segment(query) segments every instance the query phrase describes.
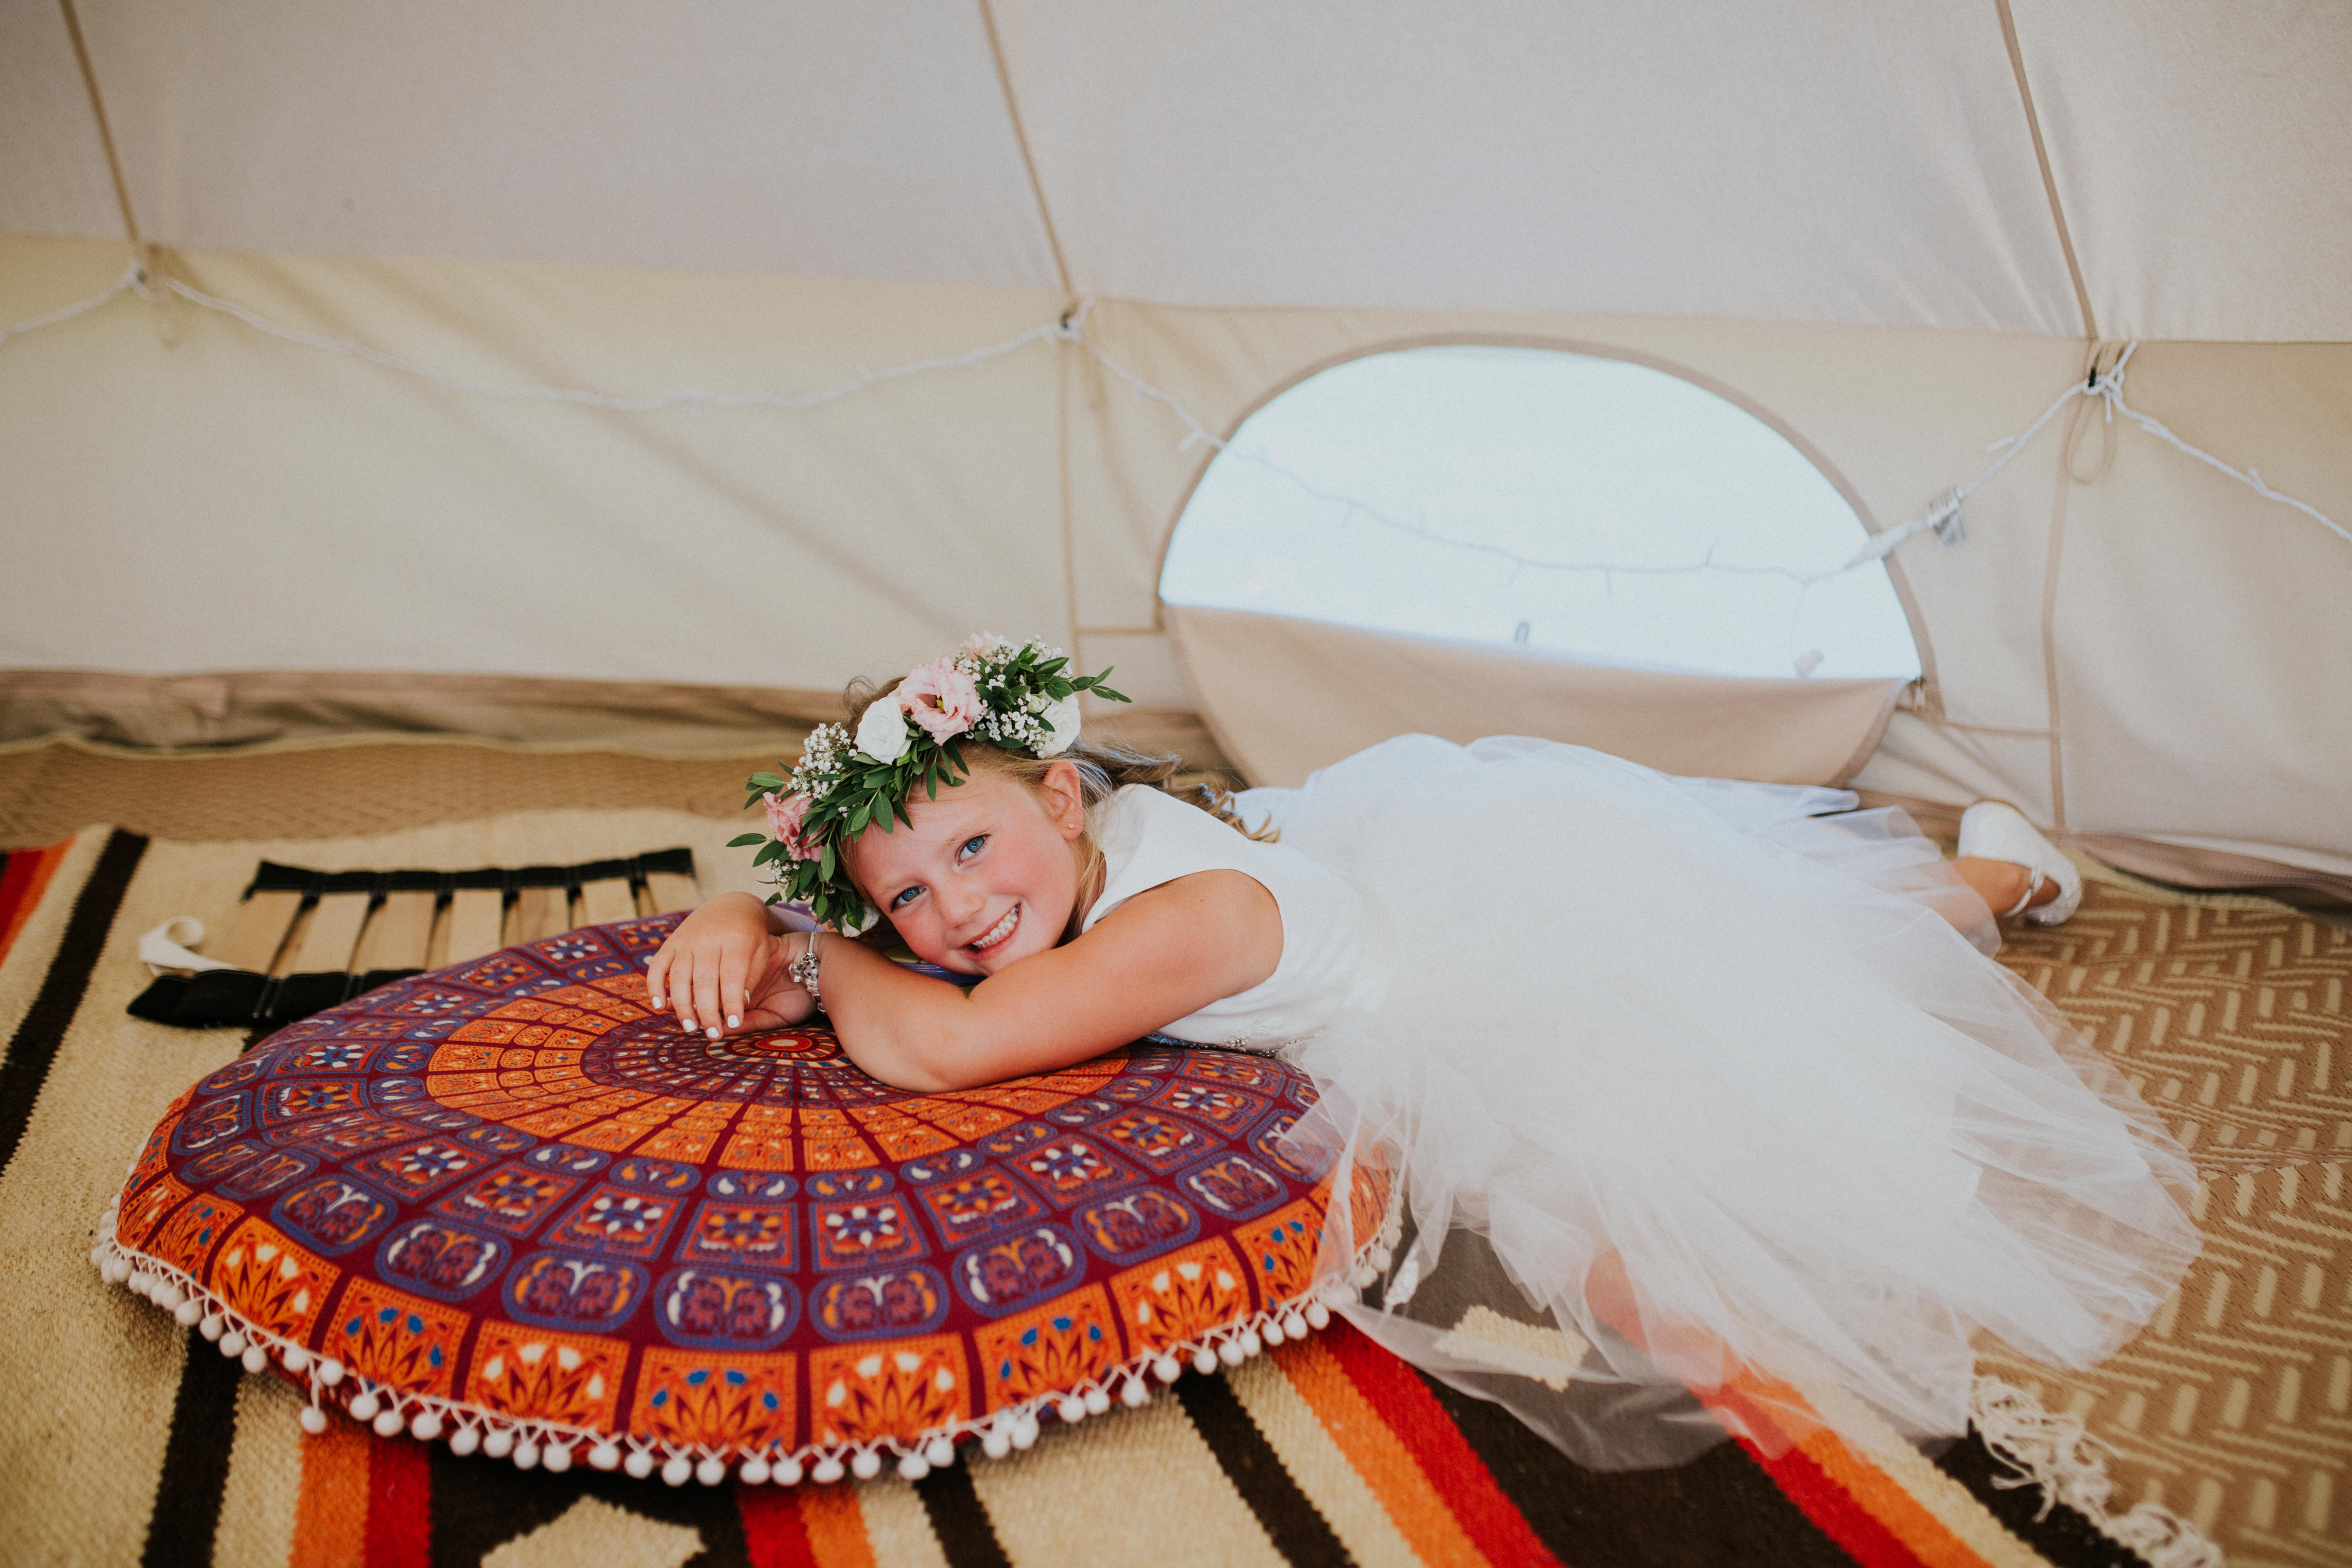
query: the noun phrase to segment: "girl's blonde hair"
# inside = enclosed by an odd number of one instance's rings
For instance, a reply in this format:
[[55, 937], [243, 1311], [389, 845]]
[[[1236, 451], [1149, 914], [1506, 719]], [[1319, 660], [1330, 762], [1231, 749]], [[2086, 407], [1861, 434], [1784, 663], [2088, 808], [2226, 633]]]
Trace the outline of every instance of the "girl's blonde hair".
[[[1201, 808], [1255, 841], [1274, 842], [1278, 834], [1271, 828], [1253, 830], [1234, 810], [1232, 791], [1203, 779], [1183, 787], [1175, 782], [1183, 766], [1180, 757], [1142, 752], [1114, 741], [1090, 739], [1083, 733], [1065, 750], [1052, 757], [1041, 758], [1005, 749], [969, 735], [959, 742], [964, 759], [974, 773], [984, 772], [1013, 780], [1035, 792], [1055, 763], [1069, 762], [1076, 769], [1087, 823], [1080, 840], [1091, 863], [1100, 853], [1092, 832], [1098, 809], [1125, 785], [1147, 784]], [[877, 686], [863, 679], [851, 684], [843, 696], [852, 734], [867, 707], [893, 694], [899, 679]]]

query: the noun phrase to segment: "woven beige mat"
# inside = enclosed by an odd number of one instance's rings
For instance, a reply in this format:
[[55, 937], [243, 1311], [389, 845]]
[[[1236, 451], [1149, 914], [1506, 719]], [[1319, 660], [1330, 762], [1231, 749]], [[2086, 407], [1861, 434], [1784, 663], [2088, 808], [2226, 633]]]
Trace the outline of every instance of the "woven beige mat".
[[2105, 1450], [2118, 1509], [2153, 1499], [2187, 1516], [2240, 1565], [2352, 1563], [2352, 934], [2317, 924], [2284, 907], [2248, 898], [2188, 899], [2109, 879], [2091, 881], [2083, 909], [2063, 927], [2014, 931], [2000, 960], [2050, 998], [2132, 1081], [2190, 1152], [2204, 1180], [2195, 1210], [2206, 1253], [2155, 1321], [2121, 1352], [2087, 1373], [2052, 1371], [1991, 1349], [1979, 1368], [2032, 1392], [2050, 1412], [2077, 1415]]

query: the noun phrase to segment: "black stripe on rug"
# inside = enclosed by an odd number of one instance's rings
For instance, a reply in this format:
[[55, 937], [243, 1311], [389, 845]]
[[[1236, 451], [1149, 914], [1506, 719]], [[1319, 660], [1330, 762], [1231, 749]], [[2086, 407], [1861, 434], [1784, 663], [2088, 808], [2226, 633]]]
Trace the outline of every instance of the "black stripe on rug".
[[1297, 1568], [1336, 1568], [1354, 1563], [1321, 1512], [1298, 1487], [1268, 1441], [1222, 1375], [1184, 1375], [1172, 1386], [1177, 1398], [1233, 1486], [1248, 1505], [1278, 1552]]
[[2041, 1555], [2063, 1568], [2146, 1568], [2144, 1559], [2100, 1531], [2083, 1513], [2065, 1504], [2046, 1500], [2042, 1488], [2033, 1484], [2001, 1486], [1999, 1481], [2014, 1479], [2015, 1471], [1994, 1456], [1973, 1427], [1966, 1437], [1951, 1444], [1935, 1461], [1939, 1468], [1958, 1482], [2010, 1531]]
[[111, 832], [93, 870], [79, 893], [58, 951], [0, 1065], [0, 1173], [4, 1173], [16, 1152], [60, 1045], [79, 1010], [129, 883], [149, 840], [118, 829]]
[[1561, 1563], [1572, 1565], [1606, 1564], [1611, 1568], [1709, 1568], [1728, 1563], [1768, 1568], [1851, 1568], [1853, 1559], [1822, 1531], [1741, 1448], [1727, 1440], [1674, 1469], [1600, 1472], [1583, 1468], [1497, 1404], [1460, 1392], [1423, 1373], [1418, 1374], [1530, 1528]]
[[562, 1517], [585, 1495], [636, 1517], [695, 1530], [702, 1543], [701, 1551], [686, 1559], [680, 1568], [753, 1568], [731, 1483], [715, 1488], [695, 1481], [675, 1489], [656, 1479], [638, 1480], [619, 1472], [598, 1472], [581, 1464], [561, 1474], [518, 1470], [510, 1461], [452, 1455], [443, 1442], [429, 1443], [432, 1568], [478, 1568], [485, 1555]]
[[216, 1346], [192, 1329], [186, 1332], [185, 1363], [175, 1398], [168, 1440], [142, 1561], [142, 1568], [205, 1568], [212, 1563], [235, 1436], [237, 1389], [244, 1373], [240, 1359], [223, 1356]]
[[[933, 1469], [914, 1484], [950, 1568], [1011, 1568], [1011, 1562], [979, 1497], [967, 1463], [960, 1462]], [[971, 1449], [959, 1458], [968, 1461], [973, 1455]]]

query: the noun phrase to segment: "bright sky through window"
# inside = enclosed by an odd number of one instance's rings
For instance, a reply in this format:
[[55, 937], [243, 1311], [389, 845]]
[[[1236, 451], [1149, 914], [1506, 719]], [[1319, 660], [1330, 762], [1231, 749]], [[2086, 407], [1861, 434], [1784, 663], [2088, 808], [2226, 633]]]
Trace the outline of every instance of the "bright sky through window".
[[1547, 350], [1462, 345], [1392, 352], [1342, 363], [1288, 390], [1250, 417], [1209, 468], [1174, 530], [1160, 585], [1166, 600], [1501, 644], [1516, 642], [1593, 660], [1738, 676], [1916, 677], [1917, 651], [1885, 568], [1875, 563], [1807, 586], [1795, 579], [1839, 568], [1867, 538], [1860, 520], [1819, 470], [1777, 432], [1734, 405], [1678, 377], [1625, 362]]

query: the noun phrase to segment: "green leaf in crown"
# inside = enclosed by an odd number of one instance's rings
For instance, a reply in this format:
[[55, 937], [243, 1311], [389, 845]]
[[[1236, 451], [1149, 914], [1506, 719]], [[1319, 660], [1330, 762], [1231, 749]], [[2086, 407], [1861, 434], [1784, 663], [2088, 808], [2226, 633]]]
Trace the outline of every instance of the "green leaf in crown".
[[868, 826], [912, 826], [907, 803], [919, 787], [929, 800], [971, 773], [959, 741], [966, 736], [1042, 758], [1059, 755], [1079, 738], [1081, 692], [1125, 703], [1129, 699], [1101, 684], [1108, 673], [1071, 677], [1064, 653], [1032, 639], [1019, 645], [980, 633], [954, 654], [913, 669], [890, 695], [868, 705], [854, 737], [843, 724], [821, 724], [811, 734], [789, 779], [763, 770], [748, 778], [746, 809], [764, 801], [771, 832], [739, 836], [730, 847], [760, 846], [754, 866], [771, 866], [777, 890], [767, 900], [802, 902], [826, 926], [853, 935], [868, 928], [877, 917], [848, 879], [841, 850]]

